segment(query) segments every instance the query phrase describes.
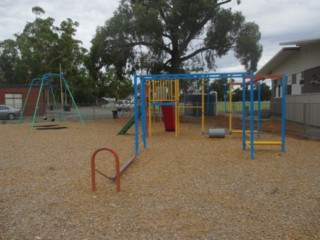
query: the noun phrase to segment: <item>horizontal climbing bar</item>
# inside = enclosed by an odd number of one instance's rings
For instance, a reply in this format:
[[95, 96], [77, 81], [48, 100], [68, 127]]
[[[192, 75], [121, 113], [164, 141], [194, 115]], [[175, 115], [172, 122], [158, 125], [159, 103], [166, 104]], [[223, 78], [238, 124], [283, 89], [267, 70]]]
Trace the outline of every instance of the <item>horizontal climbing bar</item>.
[[[241, 133], [244, 131], [242, 130], [234, 130], [236, 129], [230, 131], [233, 133]], [[250, 131], [251, 130], [246, 130], [246, 133], [249, 133]], [[257, 133], [259, 131], [255, 130], [254, 129], [254, 133]]]
[[176, 103], [168, 102], [152, 102], [151, 104], [150, 102], [151, 106], [174, 106], [175, 104]]
[[[254, 141], [254, 145], [282, 145], [282, 142], [280, 141]], [[248, 144], [250, 144], [249, 142]]]
[[201, 106], [177, 106], [177, 108], [181, 108], [182, 109], [186, 108], [189, 109], [187, 108], [194, 109], [200, 109], [203, 107]]

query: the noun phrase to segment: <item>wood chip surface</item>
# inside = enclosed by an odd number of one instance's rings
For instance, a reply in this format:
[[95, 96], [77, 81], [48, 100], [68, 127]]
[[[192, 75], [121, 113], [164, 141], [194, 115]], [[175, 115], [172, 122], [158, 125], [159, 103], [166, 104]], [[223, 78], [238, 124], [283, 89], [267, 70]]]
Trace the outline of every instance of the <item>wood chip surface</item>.
[[[320, 239], [320, 142], [288, 137], [285, 152], [281, 152], [280, 146], [256, 146], [254, 161], [249, 159], [249, 150], [243, 151], [240, 136], [227, 137], [223, 139], [214, 139], [201, 134], [201, 126], [195, 123], [181, 123], [180, 137], [175, 137], [174, 132], [165, 132], [162, 123], [157, 123], [153, 127], [154, 132], [147, 142], [147, 150], [140, 144], [140, 153], [135, 162], [121, 175], [121, 192], [117, 193], [115, 183], [97, 173], [97, 190], [93, 193], [91, 189], [91, 177], [90, 158], [94, 150], [103, 147], [113, 148], [119, 155], [122, 163], [132, 156], [134, 148], [134, 139], [133, 128], [124, 136], [116, 136], [124, 123], [112, 120], [86, 121], [87, 127], [83, 128], [80, 122], [62, 122], [58, 125], [66, 128], [51, 130], [30, 130], [30, 124], [0, 124], [0, 239], [208, 239]], [[96, 168], [108, 176], [114, 172], [114, 159], [110, 153], [102, 152], [97, 155]], [[281, 138], [266, 132], [262, 138], [270, 140]]]

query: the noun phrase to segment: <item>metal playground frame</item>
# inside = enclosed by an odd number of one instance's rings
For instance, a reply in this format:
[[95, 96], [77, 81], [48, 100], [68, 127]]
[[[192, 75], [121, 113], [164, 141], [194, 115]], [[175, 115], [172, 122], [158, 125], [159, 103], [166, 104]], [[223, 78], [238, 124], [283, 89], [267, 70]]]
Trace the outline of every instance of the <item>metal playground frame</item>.
[[[207, 79], [236, 78], [241, 79], [241, 83], [237, 84], [242, 86], [242, 144], [242, 148], [244, 151], [248, 145], [250, 148], [250, 158], [254, 160], [254, 145], [280, 145], [283, 152], [285, 151], [285, 122], [286, 114], [285, 116], [286, 94], [286, 74], [280, 74], [264, 75], [262, 74], [254, 75], [253, 72], [228, 72], [216, 73], [211, 73], [174, 74], [144, 74], [138, 75], [134, 72], [134, 111], [135, 133], [135, 152], [137, 156], [139, 153], [140, 137], [145, 149], [147, 148], [147, 103], [147, 96], [151, 96], [146, 92], [147, 86], [154, 85], [154, 81], [176, 81], [168, 86], [175, 86], [174, 92], [175, 96], [163, 99], [159, 98], [155, 101], [153, 99], [152, 104], [158, 106], [175, 106], [176, 137], [179, 130], [177, 129], [178, 125], [178, 103], [179, 99], [178, 95], [180, 94], [178, 80], [186, 80]], [[254, 136], [254, 97], [253, 86], [261, 80], [268, 79], [282, 79], [282, 104], [281, 127], [281, 141], [255, 141]], [[250, 128], [248, 132], [246, 129], [246, 105], [245, 86], [250, 85]], [[204, 131], [203, 127], [204, 125], [204, 99], [202, 96], [202, 135]], [[139, 124], [139, 111], [141, 111], [141, 124]], [[249, 133], [250, 141], [247, 141], [247, 133]], [[140, 91], [138, 88], [138, 81], [140, 84]], [[247, 78], [251, 79], [246, 82]]]

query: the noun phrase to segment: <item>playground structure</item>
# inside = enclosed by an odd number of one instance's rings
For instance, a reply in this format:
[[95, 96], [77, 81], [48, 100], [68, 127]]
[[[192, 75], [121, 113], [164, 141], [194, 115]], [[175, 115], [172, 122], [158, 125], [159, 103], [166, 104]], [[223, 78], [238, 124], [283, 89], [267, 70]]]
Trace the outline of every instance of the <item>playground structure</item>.
[[[285, 142], [286, 120], [286, 76], [285, 74], [279, 75], [281, 74], [271, 74], [273, 75], [262, 74], [254, 75], [251, 71], [250, 76], [250, 82], [249, 80], [250, 88], [250, 133], [249, 138], [250, 136], [250, 143], [247, 143], [246, 124], [245, 95], [245, 88], [243, 87], [242, 98], [243, 98], [242, 105], [242, 136], [243, 150], [245, 150], [247, 145], [250, 147], [250, 158], [254, 160], [254, 145], [276, 145], [281, 146], [281, 151], [284, 152], [285, 150]], [[273, 78], [282, 79], [282, 90], [281, 107], [282, 111], [281, 118], [281, 141], [255, 141], [254, 134], [254, 98], [253, 85], [257, 82], [267, 78]], [[260, 103], [258, 106], [258, 116], [260, 116]], [[243, 80], [243, 86], [248, 83]], [[258, 122], [260, 122], [260, 118]]]
[[[229, 112], [228, 110], [229, 116], [229, 134], [240, 133], [244, 130], [234, 128], [233, 123], [235, 112], [232, 100], [232, 96], [233, 86], [242, 86], [243, 88], [243, 83], [239, 82], [232, 82], [232, 79], [229, 79], [229, 82], [225, 84], [224, 93], [225, 112], [227, 112], [227, 94], [229, 97]], [[273, 74], [271, 75], [264, 75], [260, 74], [258, 75], [254, 75], [254, 79], [253, 88], [257, 89], [257, 99], [252, 100], [257, 103], [257, 125], [255, 131], [254, 129], [254, 133], [257, 133], [258, 138], [260, 138], [261, 130], [261, 85], [260, 81], [267, 79], [282, 78], [282, 75]], [[250, 85], [250, 81], [246, 81], [244, 86], [247, 87]], [[249, 109], [249, 106], [245, 105], [246, 108]], [[249, 78], [250, 75], [247, 75], [246, 78]], [[241, 101], [245, 101], [246, 97], [245, 95], [245, 98]], [[250, 129], [245, 131], [250, 132]], [[243, 110], [243, 106], [242, 108], [241, 113]], [[250, 100], [249, 103], [250, 105]]]
[[[194, 116], [201, 116], [201, 130], [204, 134], [205, 122], [205, 116], [208, 114], [216, 114], [216, 105], [212, 104], [217, 102], [217, 97], [216, 92], [210, 93], [205, 93], [205, 78], [195, 78], [188, 81], [197, 80], [202, 84], [198, 84], [201, 89], [201, 94], [188, 95], [181, 99], [180, 94], [180, 79], [162, 80], [146, 80], [146, 88], [145, 92], [147, 97], [146, 101], [147, 129], [148, 136], [152, 136], [153, 130], [152, 126], [153, 126], [157, 119], [162, 119], [164, 124], [165, 130], [169, 132], [175, 132], [176, 138], [180, 133], [180, 119], [182, 110], [186, 115], [186, 109], [189, 115]], [[199, 99], [199, 102], [196, 102], [195, 99]]]
[[[242, 130], [238, 130], [242, 132], [242, 149], [246, 151], [246, 147], [250, 147], [250, 158], [254, 160], [254, 147], [258, 145], [280, 145], [283, 153], [285, 150], [285, 111], [286, 89], [285, 87], [282, 88], [282, 103], [281, 136], [281, 141], [256, 141], [254, 137], [255, 132], [254, 127], [254, 93], [253, 95], [254, 84], [265, 78], [282, 78], [282, 87], [286, 85], [286, 75], [254, 75], [253, 72], [238, 72], [234, 73], [214, 73], [192, 74], [176, 74], [154, 75], [139, 75], [134, 74], [134, 114], [130, 120], [124, 128], [127, 130], [133, 123], [135, 127], [135, 147], [133, 156], [120, 167], [118, 154], [113, 149], [109, 148], [101, 148], [93, 152], [91, 159], [92, 191], [96, 191], [95, 176], [95, 171], [112, 180], [116, 180], [117, 188], [118, 193], [120, 190], [120, 181], [121, 173], [127, 169], [136, 158], [139, 153], [140, 137], [145, 150], [147, 147], [147, 120], [148, 118], [149, 136], [151, 136], [152, 112], [152, 108], [157, 107], [161, 107], [166, 131], [174, 131], [177, 137], [179, 133], [179, 110], [186, 106], [179, 106], [179, 95], [180, 97], [179, 84], [179, 80], [202, 79], [202, 103], [200, 108], [202, 112], [201, 129], [201, 134], [209, 134], [209, 137], [224, 138], [225, 134], [225, 129], [209, 129], [208, 133], [204, 132], [204, 79], [221, 78], [241, 78], [243, 83], [239, 83], [242, 87]], [[116, 163], [116, 169], [114, 174], [110, 177], [95, 169], [95, 156], [102, 151], [109, 151], [114, 155]], [[250, 129], [246, 131], [246, 86], [250, 84]], [[140, 79], [140, 101], [138, 105], [138, 79]], [[258, 116], [260, 113], [260, 104], [258, 104]], [[259, 92], [258, 102], [260, 102], [260, 89]], [[245, 78], [251, 79], [247, 82]], [[249, 136], [250, 141], [246, 140]], [[141, 121], [139, 124], [139, 117]]]
[[[224, 89], [224, 98], [225, 112], [227, 112], [227, 94], [229, 98], [229, 108], [228, 115], [229, 119], [228, 124], [228, 134], [232, 135], [233, 134], [242, 133], [242, 126], [241, 129], [237, 128], [233, 125], [233, 121], [235, 117], [236, 111], [234, 108], [232, 98], [233, 86], [242, 86], [243, 84], [244, 83], [236, 82], [232, 82], [232, 79], [229, 79], [229, 82], [225, 84]], [[257, 133], [260, 138], [261, 126], [260, 112], [261, 106], [260, 108], [261, 100], [260, 102], [261, 97], [261, 93], [260, 82], [259, 82], [254, 85], [254, 86], [258, 88], [258, 100], [257, 98], [258, 109], [257, 118], [258, 116], [257, 125], [257, 130], [254, 130], [254, 133]], [[251, 82], [247, 82], [246, 81], [245, 86], [246, 88], [250, 83]], [[249, 108], [246, 104], [246, 108], [248, 108], [249, 110]], [[248, 132], [251, 130], [245, 130]], [[243, 109], [241, 109], [242, 113]]]
[[[164, 122], [169, 121], [170, 125], [165, 123], [166, 130], [170, 131], [174, 130], [177, 137], [179, 134], [179, 108], [184, 108], [179, 105], [179, 81], [185, 80], [202, 79], [240, 78], [242, 81], [237, 84], [242, 86], [242, 130], [237, 131], [242, 134], [243, 150], [246, 150], [246, 146], [250, 146], [250, 158], [254, 160], [254, 145], [280, 145], [283, 152], [285, 149], [285, 98], [286, 94], [285, 87], [282, 90], [282, 105], [281, 128], [281, 141], [254, 141], [254, 96], [253, 92], [254, 84], [258, 84], [259, 88], [259, 81], [268, 78], [282, 78], [282, 86], [287, 86], [286, 85], [286, 78], [285, 74], [260, 75], [254, 75], [253, 72], [248, 73], [246, 72], [232, 72], [230, 73], [211, 73], [189, 74], [167, 74], [145, 75], [134, 75], [135, 111], [135, 150], [137, 155], [139, 152], [139, 125], [138, 110], [141, 110], [141, 139], [145, 149], [147, 146], [146, 138], [147, 134], [147, 113], [146, 109], [148, 109], [149, 117], [148, 128], [150, 132], [152, 122], [150, 117], [151, 113], [150, 107], [156, 106], [166, 109], [162, 111]], [[246, 131], [246, 102], [245, 89], [250, 84], [250, 129]], [[202, 87], [202, 103], [201, 107], [202, 113], [202, 121], [201, 133], [205, 135], [204, 128], [204, 87]], [[138, 99], [138, 80], [140, 80], [141, 91], [140, 93], [141, 105], [138, 107], [137, 103]], [[260, 106], [258, 103], [258, 122], [260, 122]], [[247, 143], [247, 137], [249, 133], [250, 139], [250, 143]], [[217, 131], [217, 135], [221, 138], [221, 131]], [[260, 104], [260, 91], [259, 91], [258, 101]], [[230, 121], [230, 129], [232, 129], [231, 120]], [[260, 124], [258, 124], [258, 128], [260, 132]], [[246, 82], [247, 78], [251, 79]]]
[[[141, 131], [142, 141], [144, 144], [144, 148], [146, 148], [147, 125], [146, 120], [147, 113], [146, 115], [147, 103], [151, 106], [156, 106], [166, 109], [162, 110], [164, 122], [171, 119], [171, 126], [170, 131], [175, 131], [177, 137], [179, 134], [179, 109], [186, 108], [201, 108], [201, 133], [204, 133], [204, 83], [204, 79], [233, 78], [245, 79], [246, 75], [246, 72], [236, 72], [234, 73], [218, 73], [174, 74], [141, 75], [134, 75], [135, 106], [135, 113], [138, 112], [137, 99], [138, 101], [138, 89], [137, 91], [138, 80], [140, 80], [140, 90], [141, 88], [140, 96], [141, 102], [140, 106], [141, 114]], [[197, 80], [195, 79], [202, 79], [202, 102], [201, 106], [181, 106], [179, 103], [179, 97], [180, 93], [179, 86], [179, 81]], [[138, 117], [135, 118], [135, 138], [136, 152], [139, 153], [139, 128]], [[150, 113], [149, 116], [149, 129], [151, 129], [150, 124]], [[173, 116], [174, 114], [174, 125], [172, 122]], [[147, 94], [145, 89], [149, 89]]]
[[[31, 90], [34, 85], [36, 81], [40, 81], [40, 86], [37, 98], [31, 125], [31, 131], [34, 127], [34, 125], [36, 118], [37, 113], [39, 106], [40, 97], [44, 88], [49, 89], [52, 96], [53, 101], [52, 106], [53, 110], [59, 109], [58, 108], [58, 107], [53, 89], [53, 85], [51, 83], [51, 79], [57, 77], [61, 78], [60, 79], [60, 85], [64, 84], [65, 87], [69, 95], [76, 110], [78, 116], [83, 126], [86, 127], [86, 126], [83, 120], [80, 112], [76, 104], [67, 82], [63, 74], [45, 74], [40, 78], [34, 78], [31, 82], [25, 101], [22, 110], [19, 122], [20, 123], [22, 122], [23, 116], [28, 100]], [[43, 119], [46, 120], [47, 116], [44, 116]], [[54, 120], [54, 114], [52, 120], [53, 122]]]

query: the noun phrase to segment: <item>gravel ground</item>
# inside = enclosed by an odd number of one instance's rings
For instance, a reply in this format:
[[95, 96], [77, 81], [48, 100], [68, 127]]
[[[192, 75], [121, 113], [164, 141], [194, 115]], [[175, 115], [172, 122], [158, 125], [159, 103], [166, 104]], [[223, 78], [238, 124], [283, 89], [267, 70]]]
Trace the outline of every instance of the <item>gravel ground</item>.
[[[163, 126], [158, 125], [152, 137], [148, 139], [148, 148], [142, 151], [136, 160], [121, 177], [121, 192], [117, 194], [115, 183], [97, 174], [97, 191], [92, 194], [91, 187], [90, 157], [93, 151], [101, 147], [110, 147], [117, 150], [122, 163], [132, 156], [134, 139], [132, 129], [124, 136], [115, 136], [121, 127], [121, 122], [109, 120], [88, 121], [86, 129], [78, 122], [64, 122], [50, 130], [30, 130], [30, 123], [0, 125], [1, 134], [0, 145], [0, 239], [250, 239], [320, 239], [320, 158], [319, 141], [314, 141], [289, 137], [287, 141], [286, 152], [282, 153], [279, 146], [257, 146], [255, 153], [255, 160], [249, 160], [249, 151], [241, 151], [241, 140], [238, 135], [221, 139], [211, 139], [201, 135], [199, 125], [188, 123], [181, 124], [180, 136], [176, 138], [173, 133], [162, 131]], [[105, 151], [97, 156], [97, 169], [110, 176], [114, 168], [113, 157]], [[263, 136], [268, 139], [276, 139], [270, 133]]]

